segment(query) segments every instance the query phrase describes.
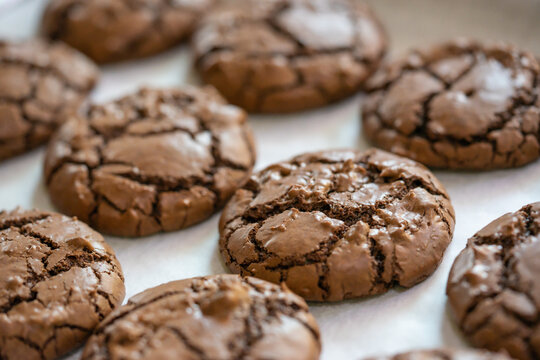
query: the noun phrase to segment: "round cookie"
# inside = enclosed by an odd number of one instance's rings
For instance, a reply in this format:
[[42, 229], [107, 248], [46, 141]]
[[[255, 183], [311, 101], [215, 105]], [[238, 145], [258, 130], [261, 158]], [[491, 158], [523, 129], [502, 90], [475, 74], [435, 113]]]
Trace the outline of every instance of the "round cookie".
[[40, 40], [33, 40], [19, 43], [0, 41], [0, 161], [19, 154], [36, 147], [47, 141], [53, 132], [62, 121], [65, 114], [77, 108], [97, 82], [98, 70], [93, 63], [76, 51], [60, 43], [50, 43]]
[[386, 49], [386, 36], [379, 22], [367, 5], [355, 0], [238, 0], [219, 7], [205, 18], [195, 34], [193, 42], [197, 68], [206, 82], [215, 86], [227, 99], [251, 112], [282, 113], [298, 111], [322, 106], [342, 99], [356, 92], [381, 61]]
[[456, 321], [468, 340], [474, 345], [494, 351], [505, 350], [514, 358], [522, 360], [538, 359], [540, 355], [540, 279], [538, 275], [540, 270], [540, 202], [526, 206], [514, 213], [507, 214], [490, 223], [468, 240], [467, 246], [456, 259], [450, 273], [447, 288], [449, 303]]
[[244, 187], [238, 190], [225, 208], [220, 221], [220, 251], [227, 265], [233, 272], [257, 277], [277, 283], [284, 282], [290, 289], [308, 300], [319, 301], [335, 301], [383, 293], [395, 285], [410, 287], [425, 279], [436, 269], [452, 237], [454, 226], [454, 212], [446, 191], [437, 179], [423, 166], [413, 161], [373, 149], [363, 153], [352, 150], [340, 150], [306, 154], [271, 166], [251, 177]]
[[5, 360], [18, 359], [55, 359], [82, 344], [101, 320], [123, 301], [125, 293], [122, 271], [113, 251], [105, 242], [102, 236], [80, 221], [58, 214], [34, 210], [28, 211], [17, 210], [10, 212], [0, 211], [0, 358]]
[[504, 354], [496, 354], [483, 351], [461, 350], [448, 350], [443, 349], [439, 350], [421, 350], [404, 353], [392, 356], [374, 357], [365, 358], [365, 360], [511, 360], [511, 358]]
[[147, 359], [241, 359], [318, 360], [321, 346], [318, 327], [305, 301], [288, 290], [261, 280], [230, 275], [217, 275], [171, 282], [145, 291], [131, 298], [128, 303], [111, 314], [101, 323], [87, 343], [82, 356], [82, 360]]
[[42, 30], [48, 37], [65, 42], [78, 49], [99, 63], [105, 63], [144, 57], [163, 51], [179, 43], [190, 36], [202, 14], [209, 9], [216, 0], [199, 0], [195, 1], [185, 0], [174, 1], [164, 0], [117, 0], [113, 1], [105, 0], [51, 0], [45, 11], [42, 24]]
[[540, 106], [538, 81], [540, 72], [538, 62], [531, 54], [509, 45], [497, 44], [483, 44], [465, 40], [457, 40], [432, 47], [424, 51], [413, 50], [404, 58], [391, 63], [373, 76], [367, 83], [369, 94], [363, 105], [363, 128], [366, 137], [379, 147], [413, 159], [429, 166], [438, 168], [483, 170], [521, 166], [538, 158], [540, 153], [539, 136]]
[[255, 153], [252, 134], [243, 111], [226, 103], [212, 88], [161, 89], [144, 89], [108, 104], [91, 106], [85, 112], [73, 117], [62, 127], [51, 141], [46, 155], [44, 172], [49, 193], [54, 204], [64, 213], [76, 216], [100, 231], [119, 236], [143, 236], [162, 231], [171, 231], [181, 229], [206, 219], [225, 204], [236, 189], [248, 179], [255, 160]]

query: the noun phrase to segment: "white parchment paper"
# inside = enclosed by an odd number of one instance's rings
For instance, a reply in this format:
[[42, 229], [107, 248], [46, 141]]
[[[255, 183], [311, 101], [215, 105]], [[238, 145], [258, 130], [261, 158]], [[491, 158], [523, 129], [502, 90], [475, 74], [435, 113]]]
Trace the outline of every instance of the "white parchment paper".
[[[423, 283], [409, 290], [393, 290], [382, 296], [333, 304], [310, 304], [321, 328], [323, 345], [323, 360], [360, 358], [367, 355], [387, 354], [410, 349], [436, 347], [467, 347], [449, 318], [446, 306], [445, 284], [452, 261], [465, 244], [467, 238], [496, 217], [519, 208], [525, 204], [540, 200], [540, 161], [521, 169], [480, 173], [435, 172], [450, 193], [457, 215], [455, 235], [438, 270]], [[510, 41], [540, 53], [540, 0], [407, 0], [370, 0], [386, 25], [392, 40], [392, 53], [399, 52], [411, 46], [419, 46], [460, 35]], [[124, 270], [128, 297], [148, 288], [171, 280], [226, 272], [217, 249], [217, 214], [203, 223], [182, 231], [131, 240], [106, 237], [116, 252]], [[288, 116], [253, 116], [251, 122], [258, 144], [258, 168], [302, 152], [339, 147], [369, 148], [360, 132], [358, 112], [360, 98], [356, 97], [320, 110]], [[99, 102], [130, 92], [143, 85], [162, 86], [178, 86], [199, 81], [193, 73], [189, 48], [185, 46], [148, 59], [104, 67], [101, 81], [92, 98]], [[17, 206], [53, 210], [44, 187], [41, 173], [44, 150], [41, 148], [0, 164], [0, 209], [11, 209]], [[37, 31], [44, 0], [19, 0], [20, 4], [12, 10], [0, 11], [0, 37], [18, 39], [33, 36]], [[79, 358], [77, 352], [69, 358]]]

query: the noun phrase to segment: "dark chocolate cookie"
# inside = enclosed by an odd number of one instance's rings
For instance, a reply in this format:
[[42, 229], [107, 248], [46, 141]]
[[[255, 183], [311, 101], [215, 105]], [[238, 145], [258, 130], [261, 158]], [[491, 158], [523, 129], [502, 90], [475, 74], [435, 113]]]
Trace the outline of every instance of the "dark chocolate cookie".
[[45, 11], [42, 26], [43, 32], [52, 39], [64, 41], [83, 52], [99, 63], [105, 63], [143, 57], [163, 51], [175, 45], [190, 36], [196, 25], [199, 18], [216, 0], [135, 0], [51, 0]]
[[391, 356], [365, 358], [365, 360], [511, 360], [511, 358], [503, 354], [498, 354], [481, 351], [459, 350], [422, 350], [418, 351], [414, 351]]
[[436, 269], [452, 236], [454, 225], [454, 212], [448, 196], [441, 184], [425, 167], [413, 161], [378, 150], [372, 150], [362, 153], [352, 150], [338, 150], [301, 155], [291, 160], [273, 165], [254, 175], [242, 189], [238, 190], [225, 208], [220, 221], [220, 249], [225, 262], [233, 272], [262, 278], [276, 283], [285, 282], [290, 289], [308, 300], [321, 301], [332, 301], [383, 293], [395, 285], [410, 287], [425, 279]]
[[82, 344], [101, 320], [123, 301], [125, 293], [122, 271], [113, 251], [105, 242], [102, 236], [80, 221], [58, 214], [35, 210], [29, 211], [16, 210], [12, 212], [0, 212], [0, 358], [6, 360], [17, 359], [34, 360], [54, 359]]
[[50, 143], [45, 161], [45, 177], [53, 203], [64, 213], [74, 215], [98, 229], [110, 234], [122, 236], [143, 236], [162, 231], [178, 230], [204, 220], [224, 205], [237, 188], [247, 180], [256, 159], [252, 135], [244, 111], [225, 103], [213, 89], [186, 88], [162, 90], [146, 89], [107, 104], [91, 106], [85, 113], [75, 116], [62, 127]]
[[474, 169], [481, 170], [521, 166], [538, 158], [540, 154], [539, 136], [540, 106], [538, 78], [540, 73], [538, 62], [531, 54], [509, 45], [493, 44], [485, 45], [467, 40], [457, 40], [422, 51], [414, 50], [402, 59], [394, 62], [375, 74], [368, 82], [369, 94], [363, 106], [363, 125], [365, 136], [378, 146], [395, 153], [409, 157], [431, 167], [457, 169]]
[[0, 42], [0, 161], [31, 149], [47, 141], [53, 132], [62, 121], [66, 113], [76, 109], [83, 101], [96, 82], [98, 75], [98, 70], [93, 63], [76, 51], [60, 43], [49, 43], [38, 39], [21, 43]]
[[82, 360], [145, 359], [206, 359], [219, 360], [238, 359], [267, 360], [318, 360], [321, 346], [318, 327], [304, 300], [284, 288], [253, 278], [244, 278], [234, 275], [217, 275], [171, 282], [145, 291], [131, 298], [128, 303], [111, 314], [102, 322], [88, 342], [82, 356]]
[[227, 99], [251, 112], [269, 112], [276, 113], [297, 111], [321, 106], [344, 98], [356, 92], [379, 64], [386, 50], [386, 37], [378, 20], [366, 5], [356, 0], [237, 0], [218, 8], [204, 19], [193, 40], [197, 67], [205, 81], [215, 86]]
[[456, 259], [449, 276], [447, 291], [449, 302], [456, 320], [463, 332], [473, 345], [495, 351], [505, 350], [514, 358], [524, 360], [540, 359], [540, 241], [540, 202], [526, 206], [514, 213], [506, 214], [489, 224], [468, 240], [467, 246]]

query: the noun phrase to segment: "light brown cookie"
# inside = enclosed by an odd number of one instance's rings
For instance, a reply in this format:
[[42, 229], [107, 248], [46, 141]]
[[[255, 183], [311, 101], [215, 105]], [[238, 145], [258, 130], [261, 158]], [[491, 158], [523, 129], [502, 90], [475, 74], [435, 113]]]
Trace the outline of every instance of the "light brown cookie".
[[456, 40], [421, 51], [413, 50], [404, 57], [383, 68], [370, 79], [367, 86], [369, 94], [363, 105], [363, 127], [365, 136], [379, 147], [413, 159], [431, 167], [441, 168], [482, 170], [522, 166], [538, 158], [540, 154], [540, 111], [539, 84], [540, 68], [534, 56], [510, 45], [496, 44], [482, 44], [474, 41]]
[[217, 275], [171, 282], [145, 291], [131, 298], [127, 304], [114, 312], [102, 322], [86, 345], [82, 356], [82, 360], [149, 359], [181, 359], [202, 360], [206, 359], [301, 360], [315, 360], [319, 358], [321, 344], [317, 325], [306, 304], [302, 299], [285, 289], [261, 280], [230, 275]]
[[227, 99], [251, 112], [284, 113], [319, 107], [342, 99], [359, 90], [365, 80], [379, 64], [386, 50], [386, 37], [379, 22], [368, 6], [357, 0], [238, 0], [219, 7], [204, 19], [193, 40], [197, 68], [206, 82], [215, 86]]
[[80, 221], [58, 214], [35, 210], [29, 211], [16, 210], [12, 212], [0, 212], [0, 358], [6, 360], [55, 359], [81, 345], [103, 318], [122, 302], [125, 294], [122, 271], [113, 251], [105, 242], [102, 236]]
[[447, 288], [448, 299], [456, 321], [466, 337], [475, 346], [494, 351], [504, 350], [514, 358], [522, 360], [534, 360], [540, 357], [540, 209], [540, 202], [525, 206], [515, 213], [509, 213], [493, 221], [468, 240], [467, 246], [456, 259], [450, 273]]
[[64, 213], [76, 216], [101, 231], [118, 236], [144, 236], [158, 232], [182, 229], [205, 219], [217, 211], [248, 178], [255, 161], [255, 153], [252, 135], [244, 111], [228, 104], [212, 89], [185, 88], [161, 90], [146, 89], [107, 104], [91, 106], [86, 112], [74, 117], [63, 126], [51, 142], [46, 155], [44, 171], [48, 189], [54, 204]]
[[433, 174], [420, 164], [379, 150], [370, 150], [364, 153], [352, 150], [338, 150], [306, 154], [272, 165], [252, 176], [245, 186], [238, 190], [225, 208], [220, 221], [220, 251], [227, 265], [233, 272], [257, 277], [277, 283], [285, 282], [290, 289], [308, 300], [323, 301], [334, 301], [382, 293], [397, 285], [410, 287], [425, 279], [436, 269], [452, 237], [454, 226], [454, 212], [446, 191]]
[[40, 40], [32, 40], [20, 43], [10, 42], [0, 42], [0, 161], [24, 152], [40, 145], [47, 141], [53, 132], [65, 118], [65, 114], [75, 110], [84, 100], [97, 81], [99, 71], [93, 63], [76, 51], [60, 43], [50, 43]]
[[163, 51], [179, 43], [190, 36], [202, 14], [209, 9], [216, 0], [179, 0], [173, 1], [161, 0], [51, 0], [46, 8], [43, 19], [42, 30], [49, 38], [65, 42], [78, 49], [99, 63], [105, 63], [144, 57]]

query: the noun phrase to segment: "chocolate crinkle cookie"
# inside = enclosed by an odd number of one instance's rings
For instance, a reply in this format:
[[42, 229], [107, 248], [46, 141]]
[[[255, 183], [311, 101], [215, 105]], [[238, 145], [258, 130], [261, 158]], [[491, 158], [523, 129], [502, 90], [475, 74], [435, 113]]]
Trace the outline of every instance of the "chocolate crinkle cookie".
[[469, 239], [467, 246], [456, 259], [450, 273], [447, 288], [449, 302], [455, 318], [465, 336], [473, 345], [495, 351], [504, 350], [516, 359], [525, 360], [540, 359], [540, 241], [540, 202], [526, 206], [514, 213], [507, 214], [492, 222]]
[[529, 53], [509, 45], [497, 44], [486, 44], [465, 40], [457, 40], [432, 47], [424, 51], [414, 50], [403, 58], [391, 63], [375, 74], [368, 82], [369, 94], [363, 105], [363, 125], [365, 136], [378, 146], [398, 154], [409, 157], [431, 167], [455, 169], [472, 169], [481, 170], [522, 166], [538, 158], [540, 154], [539, 135], [540, 110], [539, 87], [539, 66], [537, 60]]
[[128, 303], [111, 314], [101, 323], [87, 343], [81, 360], [150, 359], [234, 360], [238, 359], [265, 360], [315, 360], [319, 358], [321, 346], [318, 327], [304, 300], [284, 288], [253, 278], [244, 278], [234, 275], [218, 275], [171, 282], [145, 291], [131, 298]]
[[58, 214], [35, 210], [29, 211], [16, 210], [11, 212], [0, 212], [0, 359], [7, 360], [16, 359], [34, 360], [54, 359], [81, 345], [102, 319], [121, 303], [125, 294], [122, 271], [113, 251], [105, 242], [102, 236], [80, 221]]
[[511, 358], [504, 354], [492, 353], [483, 351], [465, 350], [420, 350], [400, 354], [392, 356], [372, 357], [367, 358], [363, 360], [511, 360]]
[[363, 153], [352, 150], [335, 150], [301, 155], [290, 160], [272, 165], [251, 177], [245, 186], [237, 191], [225, 208], [220, 221], [220, 249], [225, 262], [233, 272], [257, 277], [277, 283], [285, 282], [290, 289], [308, 300], [321, 301], [334, 301], [383, 293], [395, 285], [410, 287], [425, 279], [436, 269], [452, 237], [454, 226], [454, 212], [448, 196], [440, 182], [423, 166], [413, 161], [378, 150], [370, 150]]
[[379, 22], [367, 5], [355, 0], [239, 0], [227, 2], [219, 7], [205, 18], [194, 36], [193, 41], [197, 67], [205, 81], [215, 86], [227, 99], [251, 112], [279, 113], [290, 112], [319, 107], [344, 98], [357, 91], [379, 64], [386, 50], [386, 37]]
[[53, 202], [62, 212], [75, 216], [102, 231], [117, 236], [143, 236], [162, 231], [178, 230], [204, 220], [220, 208], [248, 178], [255, 161], [255, 153], [252, 135], [244, 111], [228, 104], [212, 89], [185, 88], [160, 90], [146, 89], [103, 105], [93, 105], [81, 114], [73, 117], [58, 132], [49, 145], [44, 169], [47, 186]]
[[41, 40], [33, 40], [22, 42], [8, 42], [0, 41], [0, 161], [27, 151], [40, 145], [47, 141], [55, 129], [60, 125], [66, 114], [76, 109], [84, 100], [97, 81], [98, 75], [98, 70], [94, 64], [80, 53], [60, 43], [51, 43]]
[[113, 62], [143, 57], [163, 51], [177, 44], [191, 35], [199, 19], [213, 4], [215, 0], [108, 0], [51, 0], [45, 11], [42, 24], [42, 31], [50, 38], [63, 41], [78, 49], [99, 63]]

